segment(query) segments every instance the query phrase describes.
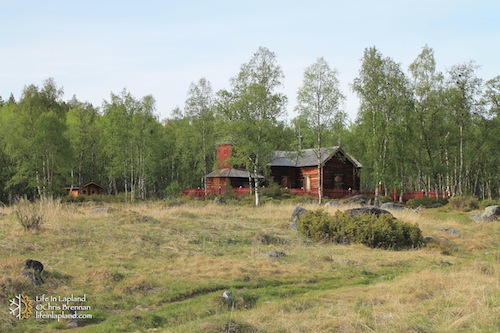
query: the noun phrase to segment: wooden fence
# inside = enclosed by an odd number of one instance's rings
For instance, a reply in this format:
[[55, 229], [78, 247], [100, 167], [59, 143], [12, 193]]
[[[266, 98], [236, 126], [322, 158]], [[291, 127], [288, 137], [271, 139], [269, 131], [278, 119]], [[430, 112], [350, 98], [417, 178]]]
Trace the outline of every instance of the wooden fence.
[[[366, 190], [357, 191], [353, 190], [344, 190], [324, 189], [323, 194], [325, 198], [336, 199], [347, 197], [349, 196], [363, 194], [363, 195], [372, 196], [374, 195], [374, 191]], [[440, 197], [438, 198], [449, 197], [447, 193], [440, 193], [432, 192], [418, 191], [416, 192], [404, 192], [402, 196], [402, 201], [406, 202], [411, 199], [421, 198], [426, 197], [433, 198]], [[201, 198], [205, 197], [205, 193], [204, 189], [197, 188], [199, 189], [186, 189], [182, 191], [182, 195], [192, 198]], [[289, 189], [292, 194], [299, 196], [311, 195], [316, 196], [318, 195], [317, 191], [308, 191], [304, 189]], [[239, 197], [247, 195], [251, 192], [249, 188], [234, 188], [232, 190], [235, 195]], [[224, 194], [224, 189], [220, 188], [221, 189], [209, 189], [207, 194], [216, 195], [220, 195]], [[391, 197], [395, 203], [400, 199], [400, 194], [395, 190]]]

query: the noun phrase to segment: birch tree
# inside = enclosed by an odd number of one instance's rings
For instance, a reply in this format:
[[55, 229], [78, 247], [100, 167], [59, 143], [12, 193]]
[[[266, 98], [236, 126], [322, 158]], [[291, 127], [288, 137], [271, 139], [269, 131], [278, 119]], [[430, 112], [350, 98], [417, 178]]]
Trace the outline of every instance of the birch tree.
[[192, 83], [189, 89], [188, 96], [185, 107], [185, 114], [191, 121], [191, 125], [194, 129], [194, 133], [198, 142], [197, 146], [201, 148], [198, 159], [200, 163], [203, 180], [204, 190], [206, 196], [208, 192], [204, 176], [208, 174], [209, 166], [213, 165], [213, 156], [212, 152], [215, 144], [215, 139], [214, 134], [215, 128], [215, 119], [213, 107], [213, 94], [212, 87], [209, 81], [202, 77], [197, 83]]
[[357, 120], [358, 124], [364, 133], [364, 138], [368, 141], [365, 156], [367, 161], [371, 162], [370, 172], [372, 187], [377, 187], [379, 182], [383, 183], [387, 195], [387, 185], [393, 185], [397, 178], [394, 169], [395, 165], [388, 163], [402, 153], [394, 148], [402, 149], [400, 145], [395, 145], [396, 140], [403, 140], [406, 126], [404, 121], [412, 108], [412, 98], [408, 80], [398, 64], [388, 57], [384, 57], [375, 47], [365, 49], [359, 76], [354, 80], [353, 89], [360, 97], [361, 103]]
[[322, 153], [322, 142], [325, 130], [332, 127], [332, 122], [341, 112], [340, 108], [342, 102], [345, 98], [340, 91], [339, 86], [339, 81], [337, 77], [337, 70], [331, 69], [327, 61], [320, 57], [316, 62], [305, 70], [304, 74], [303, 83], [298, 92], [297, 97], [297, 105], [296, 109], [307, 121], [315, 133], [316, 138], [318, 178], [318, 201], [321, 205], [323, 197], [323, 183], [321, 159]]
[[256, 175], [264, 171], [266, 165], [269, 161], [272, 151], [276, 150], [275, 130], [279, 123], [279, 119], [285, 112], [286, 97], [275, 90], [281, 87], [284, 76], [281, 68], [277, 63], [275, 54], [265, 47], [261, 47], [253, 55], [249, 62], [242, 65], [237, 76], [231, 79], [232, 90], [230, 92], [224, 91], [219, 92], [219, 107], [220, 113], [225, 123], [225, 132], [234, 146], [232, 160], [238, 164], [246, 165], [254, 174], [255, 190], [255, 205], [260, 206], [260, 180]]

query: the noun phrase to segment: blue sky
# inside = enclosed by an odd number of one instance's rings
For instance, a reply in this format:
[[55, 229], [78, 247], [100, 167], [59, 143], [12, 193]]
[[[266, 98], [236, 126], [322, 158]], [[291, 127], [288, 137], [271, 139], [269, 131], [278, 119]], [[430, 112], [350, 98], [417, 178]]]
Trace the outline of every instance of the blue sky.
[[230, 88], [229, 79], [237, 74], [242, 63], [246, 63], [261, 45], [275, 52], [285, 75], [283, 92], [289, 97], [288, 117], [292, 119], [297, 91], [302, 83], [304, 69], [314, 63], [318, 57], [323, 57], [339, 72], [340, 88], [346, 97], [345, 110], [351, 119], [355, 118], [359, 102], [349, 88], [359, 70], [364, 49], [374, 45], [384, 55], [401, 64], [405, 71], [426, 44], [434, 49], [438, 70], [445, 71], [452, 66], [473, 60], [479, 65], [478, 76], [486, 81], [500, 74], [500, 1], [431, 0], [411, 1], [342, 1], [310, 0], [304, 1], [266, 0], [239, 1], [235, 0], [177, 1], [92, 1], [6, 1], [0, 0], [0, 95], [5, 101], [12, 91], [17, 100], [26, 84], [40, 85], [51, 76], [65, 92], [64, 99], [69, 100], [75, 94], [79, 100], [101, 106], [103, 100], [109, 100], [110, 92], [119, 93], [125, 88], [138, 98], [152, 93], [157, 102], [157, 115], [165, 119], [176, 106], [183, 107], [190, 83], [204, 77], [212, 83], [214, 91]]

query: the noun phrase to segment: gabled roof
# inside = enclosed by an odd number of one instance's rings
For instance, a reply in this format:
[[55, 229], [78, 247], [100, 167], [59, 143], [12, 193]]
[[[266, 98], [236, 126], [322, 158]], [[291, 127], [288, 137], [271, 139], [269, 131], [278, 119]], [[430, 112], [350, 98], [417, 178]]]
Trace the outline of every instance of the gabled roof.
[[249, 177], [256, 178], [265, 178], [261, 175], [257, 175], [257, 177], [252, 173], [248, 172], [247, 170], [243, 170], [231, 168], [222, 168], [224, 169], [220, 169], [213, 171], [206, 176], [208, 178], [246, 178], [248, 179]]
[[91, 186], [89, 185], [94, 185], [102, 189], [103, 187], [98, 184], [94, 182], [90, 182], [82, 186], [84, 187]]
[[[315, 166], [318, 162], [318, 149], [305, 149], [298, 151], [275, 151], [272, 156], [269, 165], [272, 167], [296, 167]], [[321, 155], [320, 162], [323, 164], [334, 156], [337, 152], [341, 152], [356, 168], [361, 168], [362, 166], [355, 158], [344, 152], [340, 146], [321, 148]]]

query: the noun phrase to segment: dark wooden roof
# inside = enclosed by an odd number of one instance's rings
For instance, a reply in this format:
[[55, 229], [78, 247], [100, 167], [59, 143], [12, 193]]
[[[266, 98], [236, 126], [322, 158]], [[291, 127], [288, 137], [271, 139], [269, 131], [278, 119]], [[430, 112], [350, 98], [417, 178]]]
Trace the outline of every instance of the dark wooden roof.
[[[275, 151], [272, 156], [271, 161], [269, 164], [272, 167], [298, 167], [315, 166], [318, 162], [318, 149], [306, 149], [298, 151]], [[351, 161], [356, 168], [361, 168], [362, 166], [355, 158], [344, 152], [340, 146], [336, 146], [332, 147], [321, 148], [321, 165], [332, 158], [336, 153], [340, 152], [350, 161]]]
[[256, 178], [265, 178], [261, 175], [257, 175], [257, 177], [252, 173], [248, 172], [247, 170], [243, 170], [231, 168], [222, 168], [224, 169], [219, 169], [214, 171], [210, 173], [205, 177], [210, 178], [246, 178], [248, 179], [249, 177]]
[[91, 186], [89, 185], [94, 185], [102, 189], [103, 187], [98, 184], [94, 182], [90, 182], [82, 186], [84, 187]]

